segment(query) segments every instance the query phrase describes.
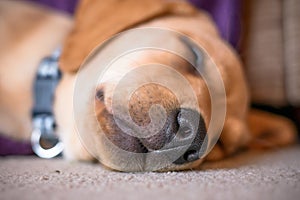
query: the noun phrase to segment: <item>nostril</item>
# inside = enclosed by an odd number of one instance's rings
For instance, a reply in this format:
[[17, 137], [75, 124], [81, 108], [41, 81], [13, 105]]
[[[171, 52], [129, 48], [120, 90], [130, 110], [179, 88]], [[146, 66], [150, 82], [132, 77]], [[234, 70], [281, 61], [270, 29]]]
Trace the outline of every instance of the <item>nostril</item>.
[[187, 126], [182, 126], [184, 127], [180, 127], [178, 133], [177, 132], [177, 136], [179, 139], [183, 139], [189, 137], [192, 133], [192, 132], [191, 128]]
[[198, 151], [194, 150], [190, 150], [188, 151], [183, 155], [183, 159], [187, 162], [191, 162], [197, 160], [199, 158]]
[[183, 164], [195, 161], [199, 159], [200, 155], [199, 156], [199, 151], [196, 146], [193, 146], [191, 147], [180, 157], [175, 161], [172, 163], [177, 164]]
[[178, 128], [179, 126], [178, 131], [176, 135], [178, 139], [182, 139], [189, 138], [192, 134], [193, 132], [193, 128], [191, 126], [194, 124], [191, 124], [189, 119], [183, 114], [182, 115], [182, 110], [179, 112], [178, 113], [177, 118]]

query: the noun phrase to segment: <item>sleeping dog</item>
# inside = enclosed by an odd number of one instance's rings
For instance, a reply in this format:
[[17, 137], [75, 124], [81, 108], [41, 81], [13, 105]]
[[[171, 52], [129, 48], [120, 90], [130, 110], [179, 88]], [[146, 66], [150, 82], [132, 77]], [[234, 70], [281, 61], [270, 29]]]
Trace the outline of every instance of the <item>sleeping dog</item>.
[[[59, 63], [63, 75], [55, 93], [54, 111], [57, 124], [57, 134], [64, 145], [64, 157], [71, 160], [84, 160], [91, 161], [96, 159], [110, 168], [122, 171], [145, 171], [190, 169], [198, 166], [205, 160], [218, 160], [232, 154], [245, 147], [266, 147], [281, 146], [293, 143], [295, 136], [295, 128], [289, 120], [278, 116], [249, 109], [249, 94], [241, 63], [236, 53], [220, 36], [213, 22], [205, 12], [197, 10], [184, 1], [148, 0], [142, 2], [131, 0], [118, 1], [114, 0], [100, 1], [84, 0], [79, 4], [74, 24], [65, 16], [39, 8], [15, 2], [3, 1], [0, 5], [4, 9], [14, 9], [19, 12], [3, 12], [7, 23], [0, 25], [7, 27], [0, 37], [4, 44], [0, 52], [1, 62], [0, 74], [1, 78], [0, 92], [1, 96], [0, 107], [0, 124], [1, 132], [15, 138], [27, 140], [32, 129], [30, 113], [33, 102], [32, 86], [39, 59], [49, 53], [60, 44], [64, 44]], [[101, 75], [101, 80], [97, 77], [104, 66], [104, 61], [126, 46], [136, 46], [142, 44], [165, 45], [180, 52], [181, 56], [171, 52], [152, 49], [144, 49], [123, 55], [110, 64]], [[214, 96], [219, 80], [224, 92], [224, 96]], [[215, 102], [219, 102], [224, 99], [217, 111], [223, 110], [224, 118], [217, 116], [223, 114], [213, 110]], [[214, 68], [221, 79], [209, 76]], [[212, 135], [217, 135], [219, 130], [220, 136], [218, 141], [213, 142]], [[131, 35], [132, 28], [145, 34]], [[125, 35], [113, 36], [125, 30]], [[11, 24], [19, 24], [15, 30]], [[213, 125], [215, 121], [222, 128]], [[21, 34], [21, 30], [30, 30]]]

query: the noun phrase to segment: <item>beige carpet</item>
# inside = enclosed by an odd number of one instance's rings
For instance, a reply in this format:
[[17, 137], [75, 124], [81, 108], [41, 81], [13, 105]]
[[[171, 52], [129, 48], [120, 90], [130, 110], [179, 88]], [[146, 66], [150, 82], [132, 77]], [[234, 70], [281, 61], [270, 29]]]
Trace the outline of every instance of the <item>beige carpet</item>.
[[203, 166], [201, 170], [181, 172], [155, 173], [127, 173], [113, 172], [105, 169], [98, 164], [82, 163], [70, 163], [60, 159], [44, 160], [33, 157], [4, 157], [0, 158], [0, 200], [15, 199], [19, 200], [32, 199], [82, 199], [86, 200], [99, 199], [109, 199], [107, 200], [120, 199], [140, 200], [175, 199], [220, 199], [224, 200], [241, 199], [283, 199], [287, 200], [292, 199], [300, 199], [300, 146], [278, 150], [270, 152], [246, 152], [224, 161]]

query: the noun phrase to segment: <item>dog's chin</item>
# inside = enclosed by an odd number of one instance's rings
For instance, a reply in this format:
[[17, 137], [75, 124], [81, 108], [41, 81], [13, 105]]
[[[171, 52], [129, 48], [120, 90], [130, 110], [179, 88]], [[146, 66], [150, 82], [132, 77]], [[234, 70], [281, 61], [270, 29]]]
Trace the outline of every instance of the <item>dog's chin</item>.
[[203, 162], [203, 158], [190, 163], [179, 165], [177, 165], [171, 162], [166, 164], [166, 160], [162, 161], [157, 160], [156, 162], [152, 163], [147, 163], [143, 161], [139, 161], [135, 160], [134, 162], [119, 162], [124, 159], [119, 157], [118, 161], [106, 160], [102, 159], [101, 161], [103, 165], [107, 167], [108, 169], [117, 171], [126, 172], [162, 172], [175, 171], [179, 171], [192, 170], [197, 168]]
[[105, 166], [110, 169], [118, 171], [127, 172], [140, 172], [155, 171], [160, 172], [171, 171], [190, 170], [195, 168], [200, 165], [203, 161], [203, 159], [199, 159], [185, 164], [174, 164], [174, 159], [181, 156], [180, 154], [176, 154], [181, 151], [177, 149], [164, 150], [160, 151], [160, 150], [155, 151], [146, 153], [136, 153], [125, 151], [114, 145], [109, 141], [106, 145], [102, 140], [102, 144], [105, 148], [101, 151], [95, 152], [94, 156], [96, 156], [99, 161]]

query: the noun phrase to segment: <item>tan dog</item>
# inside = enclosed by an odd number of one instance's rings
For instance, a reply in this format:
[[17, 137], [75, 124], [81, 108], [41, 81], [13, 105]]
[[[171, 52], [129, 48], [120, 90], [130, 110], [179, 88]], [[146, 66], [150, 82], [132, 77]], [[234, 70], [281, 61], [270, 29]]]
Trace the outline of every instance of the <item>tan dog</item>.
[[[58, 133], [65, 146], [64, 154], [66, 158], [76, 160], [92, 160], [94, 156], [106, 165], [117, 170], [128, 171], [189, 169], [198, 166], [204, 159], [211, 160], [217, 160], [234, 153], [240, 148], [250, 146], [276, 146], [287, 145], [294, 141], [295, 130], [291, 122], [283, 118], [257, 111], [248, 111], [249, 98], [246, 84], [240, 61], [235, 53], [220, 37], [211, 19], [204, 13], [196, 10], [184, 2], [158, 0], [145, 1], [142, 5], [136, 1], [128, 0], [122, 2], [111, 0], [104, 2], [87, 0], [82, 2], [77, 13], [74, 28], [64, 44], [64, 49], [61, 59], [61, 68], [64, 73], [56, 93], [55, 112], [58, 125]], [[93, 48], [114, 34], [132, 27], [157, 27], [170, 29], [183, 33], [191, 38], [204, 48], [211, 57], [221, 73], [226, 92], [226, 115], [224, 127], [219, 141], [207, 157], [200, 159], [194, 154], [198, 154], [211, 119], [211, 101], [209, 92], [203, 78], [193, 70], [192, 66], [182, 59], [165, 52], [143, 51], [126, 56], [114, 63], [110, 69], [106, 72], [104, 80], [99, 85], [95, 85], [97, 92], [89, 91], [88, 100], [83, 107], [79, 117], [80, 121], [74, 121], [73, 103], [74, 99], [74, 87], [76, 83], [76, 72], [83, 61]], [[156, 134], [150, 137], [138, 138], [129, 135], [119, 128], [113, 117], [125, 113], [115, 113], [112, 104], [114, 89], [123, 76], [127, 73], [149, 63], [160, 63], [172, 67], [188, 81], [197, 97], [199, 109], [191, 105], [186, 101], [179, 101], [171, 90], [158, 84], [151, 83], [139, 87], [131, 96], [126, 105], [120, 104], [120, 108], [129, 105], [129, 112], [133, 122], [139, 126], [146, 126], [151, 122], [148, 112], [153, 105], [158, 104], [164, 108], [167, 118], [163, 128]], [[35, 62], [25, 61], [30, 71], [28, 78], [22, 84], [27, 87], [22, 90], [19, 84], [15, 82], [16, 88], [4, 89], [3, 85], [15, 85], [11, 80], [6, 80], [0, 87], [1, 97], [6, 96], [10, 101], [0, 100], [1, 110], [7, 110], [1, 113], [1, 132], [12, 135], [12, 133], [28, 133], [30, 129], [30, 121], [29, 114], [31, 103], [31, 93], [27, 92], [23, 96], [22, 103], [20, 103], [19, 92], [28, 91], [33, 79]], [[197, 115], [199, 119], [199, 127], [194, 129], [193, 124], [186, 127], [202, 140], [196, 140], [196, 149], [183, 153], [181, 161], [165, 163], [160, 160], [153, 164], [145, 162], [148, 152], [156, 152], [159, 156], [161, 147], [171, 141], [184, 122], [189, 124]], [[109, 141], [126, 152], [139, 153], [145, 153], [141, 159], [131, 159], [110, 148]], [[168, 80], [168, 74], [158, 70], [149, 70], [146, 75]], [[154, 43], [165, 42], [169, 40], [168, 35], [164, 38], [151, 35], [139, 40], [150, 40]], [[1, 51], [0, 56], [5, 57], [8, 64], [14, 57], [17, 50]], [[52, 41], [52, 45], [56, 45], [61, 42], [61, 37], [69, 30], [65, 27], [64, 31], [55, 31], [56, 35]], [[20, 68], [15, 64], [10, 74], [18, 80], [22, 79], [16, 75]], [[142, 74], [136, 74], [135, 78], [131, 80], [133, 84], [138, 84], [140, 80], [144, 78]], [[62, 20], [54, 23], [56, 27], [62, 24], [69, 27], [70, 23]], [[77, 130], [84, 130], [82, 138], [85, 148], [81, 142]], [[43, 48], [47, 54], [47, 47], [51, 50], [55, 47], [44, 43]], [[10, 124], [9, 116], [14, 116], [18, 123]], [[8, 70], [1, 67], [0, 72], [1, 78]], [[44, 54], [34, 54], [34, 58], [38, 61]], [[175, 148], [170, 150], [174, 155], [179, 151]], [[126, 90], [116, 91], [126, 96]], [[111, 16], [112, 10], [116, 11], [117, 15]], [[16, 131], [12, 127], [21, 127]], [[132, 125], [124, 123], [128, 128]], [[16, 103], [10, 100], [16, 98]], [[14, 137], [25, 138], [19, 135]], [[35, 16], [44, 15], [40, 13]]]

